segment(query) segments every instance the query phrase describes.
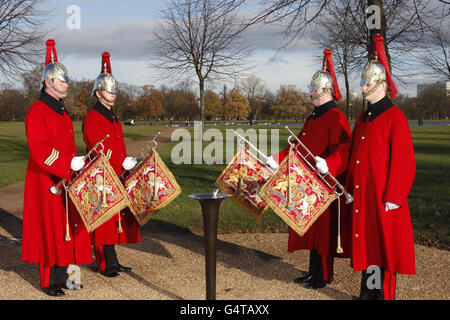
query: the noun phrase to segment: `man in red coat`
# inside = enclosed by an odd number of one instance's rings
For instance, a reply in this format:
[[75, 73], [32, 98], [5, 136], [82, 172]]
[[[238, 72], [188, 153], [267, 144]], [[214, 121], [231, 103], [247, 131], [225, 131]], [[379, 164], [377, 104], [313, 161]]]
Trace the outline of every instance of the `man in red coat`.
[[[346, 170], [348, 159], [351, 133], [349, 124], [342, 112], [338, 109], [334, 100], [340, 101], [340, 94], [334, 73], [334, 69], [331, 57], [331, 50], [324, 50], [324, 58], [323, 69], [315, 73], [309, 86], [312, 104], [316, 107], [308, 118], [298, 136], [304, 145], [316, 156], [317, 167], [323, 174], [328, 171], [342, 181], [342, 175]], [[303, 236], [299, 236], [293, 229], [289, 230], [288, 252], [292, 252], [296, 250], [306, 249], [310, 251], [309, 269], [306, 274], [293, 281], [297, 283], [306, 283], [308, 288], [318, 289], [324, 287], [333, 280], [333, 257], [336, 251], [337, 227], [337, 203], [335, 202], [325, 211]], [[287, 156], [289, 151], [289, 147], [269, 159], [268, 164], [274, 168]], [[299, 146], [297, 150], [306, 157], [306, 152]], [[329, 160], [333, 165], [325, 165]], [[346, 248], [344, 252], [350, 250]]]
[[375, 59], [364, 68], [361, 81], [363, 97], [368, 103], [368, 108], [358, 117], [353, 131], [351, 152], [346, 185], [346, 190], [353, 194], [352, 213], [352, 266], [355, 271], [362, 271], [362, 278], [360, 299], [395, 299], [396, 273], [407, 274], [415, 274], [414, 240], [411, 219], [407, 199], [415, 174], [415, 160], [413, 146], [408, 121], [400, 109], [396, 107], [386, 95], [389, 89], [394, 99], [398, 90], [392, 80], [388, 63], [384, 50], [383, 38], [379, 35], [374, 35], [374, 48], [379, 60]]
[[45, 67], [43, 71], [41, 85], [42, 91], [38, 100], [34, 102], [27, 113], [25, 121], [25, 127], [30, 154], [26, 173], [24, 197], [23, 224], [22, 260], [31, 263], [38, 263], [40, 267], [40, 287], [47, 294], [51, 296], [61, 296], [65, 294], [60, 288], [73, 289], [66, 286], [67, 268], [70, 264], [91, 264], [92, 260], [89, 235], [78, 212], [68, 209], [64, 197], [64, 193], [55, 195], [50, 192], [49, 188], [58, 183], [62, 179], [70, 179], [71, 169], [78, 172], [84, 165], [83, 157], [77, 157], [76, 152], [72, 121], [64, 106], [62, 99], [67, 96], [68, 84], [69, 80], [65, 66], [58, 62], [53, 40], [48, 40]]
[[[136, 165], [136, 160], [131, 157], [127, 157], [121, 122], [112, 109], [118, 90], [116, 81], [111, 72], [109, 53], [105, 52], [102, 55], [102, 66], [101, 73], [96, 79], [92, 95], [97, 96], [97, 102], [91, 111], [89, 111], [83, 122], [83, 136], [87, 149], [91, 149], [95, 144], [103, 139], [108, 133], [110, 137], [103, 143], [105, 148], [104, 151], [106, 156], [117, 175], [121, 174], [123, 169], [130, 170]], [[96, 256], [98, 271], [103, 275], [109, 277], [116, 277], [121, 272], [131, 271], [131, 267], [126, 267], [119, 264], [114, 245], [119, 243], [123, 244], [140, 242], [140, 231], [137, 221], [129, 210], [123, 210], [92, 232], [92, 242]]]

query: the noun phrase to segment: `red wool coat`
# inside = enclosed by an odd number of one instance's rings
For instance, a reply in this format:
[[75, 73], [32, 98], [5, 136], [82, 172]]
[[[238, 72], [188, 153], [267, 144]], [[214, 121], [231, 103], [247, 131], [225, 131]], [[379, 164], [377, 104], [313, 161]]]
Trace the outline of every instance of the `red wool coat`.
[[[371, 122], [369, 117], [364, 121], [365, 112], [361, 114], [357, 120], [353, 132], [351, 157], [349, 165], [346, 186], [348, 191], [353, 194], [354, 200], [351, 207], [352, 213], [352, 239], [353, 245], [352, 266], [355, 271], [364, 270], [371, 265], [383, 267], [390, 272], [397, 272], [403, 274], [415, 274], [414, 242], [411, 219], [407, 199], [410, 190], [415, 176], [415, 159], [410, 130], [407, 120], [399, 108], [392, 106], [377, 116]], [[385, 202], [390, 202], [400, 205], [399, 209], [385, 212]]]
[[[347, 166], [351, 139], [351, 132], [349, 124], [347, 120], [341, 111], [335, 107], [335, 103], [331, 101], [319, 107], [315, 108], [313, 115], [308, 118], [298, 136], [301, 141], [315, 156], [319, 156], [325, 159], [329, 168], [330, 173], [343, 183], [345, 179], [342, 175], [345, 171]], [[337, 199], [322, 214], [315, 222], [305, 234], [301, 237], [293, 230], [289, 229], [288, 251], [292, 252], [295, 250], [306, 249], [310, 250], [317, 249], [320, 254], [327, 256], [333, 256], [336, 250], [337, 240]], [[280, 162], [288, 155], [289, 147], [273, 157]], [[342, 196], [341, 201], [341, 221], [345, 221], [345, 215], [347, 211], [344, 205], [345, 200]], [[343, 255], [350, 253], [349, 242], [343, 242], [342, 244], [344, 251]], [[301, 146], [297, 149], [304, 155], [306, 154]], [[315, 165], [315, 161], [308, 158], [312, 165]], [[343, 229], [340, 234], [344, 234]], [[346, 240], [341, 237], [342, 241]]]
[[[92, 149], [95, 144], [103, 139], [108, 134], [111, 136], [103, 142], [105, 149], [103, 151], [117, 175], [121, 175], [123, 162], [127, 155], [121, 123], [115, 114], [99, 103], [97, 103], [92, 110], [89, 111], [83, 122], [83, 135], [84, 141], [88, 150]], [[119, 243], [123, 244], [140, 242], [140, 234], [139, 225], [131, 212], [128, 208], [123, 210], [106, 222], [92, 232], [92, 245], [110, 245]], [[120, 213], [121, 224], [123, 232], [119, 233], [118, 224], [119, 226], [119, 215]]]
[[[63, 111], [62, 105], [43, 91], [40, 99], [31, 106], [26, 116], [25, 126], [30, 154], [26, 173], [24, 197], [23, 224], [22, 260], [31, 263], [42, 263], [50, 267], [55, 265], [64, 266], [71, 264], [92, 264], [92, 258], [89, 235], [78, 213], [70, 200], [69, 215], [70, 233], [71, 241], [65, 241], [66, 227], [66, 216], [64, 191], [59, 195], [54, 195], [49, 191], [49, 187], [59, 182], [62, 178], [67, 179], [71, 176], [70, 166], [72, 158], [76, 156], [76, 152], [72, 121], [69, 115]], [[46, 100], [47, 104], [40, 100]]]

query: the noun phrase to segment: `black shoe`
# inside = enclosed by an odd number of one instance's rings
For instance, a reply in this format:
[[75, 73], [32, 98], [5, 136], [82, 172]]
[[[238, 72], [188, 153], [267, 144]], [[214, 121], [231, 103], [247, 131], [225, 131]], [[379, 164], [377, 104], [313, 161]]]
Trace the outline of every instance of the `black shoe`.
[[314, 281], [309, 282], [306, 286], [306, 288], [313, 289], [317, 289], [325, 287], [328, 283], [328, 282], [323, 280], [317, 279], [312, 280]]
[[306, 274], [300, 277], [294, 279], [293, 282], [298, 283], [308, 283], [312, 281], [314, 277], [312, 274], [308, 273], [306, 273]]
[[100, 272], [103, 276], [110, 277], [115, 277], [119, 276], [119, 273], [116, 271], [118, 270], [113, 267], [110, 267]]
[[132, 268], [130, 267], [123, 266], [118, 263], [119, 264], [117, 264], [113, 267], [117, 270], [115, 271], [122, 272], [128, 272], [132, 270]]
[[50, 286], [49, 286], [42, 289], [43, 292], [50, 296], [54, 296], [55, 297], [60, 296], [64, 296], [65, 294], [61, 289], [61, 288], [59, 285], [55, 284]]

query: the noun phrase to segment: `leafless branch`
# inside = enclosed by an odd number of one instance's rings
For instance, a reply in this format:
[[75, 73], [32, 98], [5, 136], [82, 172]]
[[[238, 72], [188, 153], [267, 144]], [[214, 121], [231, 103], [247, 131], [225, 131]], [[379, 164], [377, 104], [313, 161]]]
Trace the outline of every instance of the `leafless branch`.
[[168, 8], [162, 12], [162, 16], [158, 25], [159, 29], [155, 34], [153, 61], [150, 63], [151, 67], [158, 69], [164, 77], [177, 80], [181, 77], [195, 77], [199, 83], [201, 104], [202, 108], [205, 81], [212, 81], [233, 76], [238, 73], [242, 76], [244, 72], [251, 69], [246, 60], [250, 52], [249, 48], [243, 41], [241, 34], [245, 28], [238, 17], [235, 11], [244, 1], [181, 0], [175, 0], [170, 3]]
[[0, 72], [10, 81], [20, 77], [22, 73], [29, 71], [34, 67], [38, 59], [42, 59], [42, 53], [45, 48], [43, 45], [47, 32], [42, 29], [42, 26], [46, 20], [45, 18], [49, 12], [37, 9], [42, 0], [0, 0]]

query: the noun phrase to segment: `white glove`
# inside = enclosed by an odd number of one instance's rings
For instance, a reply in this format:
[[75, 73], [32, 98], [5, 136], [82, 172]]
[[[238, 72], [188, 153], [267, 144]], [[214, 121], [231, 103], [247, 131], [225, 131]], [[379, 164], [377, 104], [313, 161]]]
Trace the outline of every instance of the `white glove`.
[[122, 167], [126, 170], [130, 170], [136, 166], [137, 162], [136, 158], [132, 157], [126, 157], [124, 161], [123, 162]]
[[82, 169], [85, 163], [84, 156], [76, 156], [78, 157], [74, 157], [71, 162], [71, 169], [74, 171], [78, 171]]
[[349, 196], [348, 201], [347, 199], [345, 203], [347, 204], [351, 204], [354, 200], [352, 196], [352, 195], [349, 194]]
[[328, 167], [326, 161], [322, 158], [317, 156], [314, 158], [316, 161], [316, 167], [319, 172], [323, 174], [326, 174], [328, 171]]
[[386, 212], [390, 210], [392, 210], [400, 208], [400, 206], [396, 204], [389, 202], [385, 202], [385, 208]]
[[278, 167], [278, 163], [274, 160], [272, 156], [270, 156], [267, 161], [267, 165], [275, 171], [277, 170], [279, 166]]

